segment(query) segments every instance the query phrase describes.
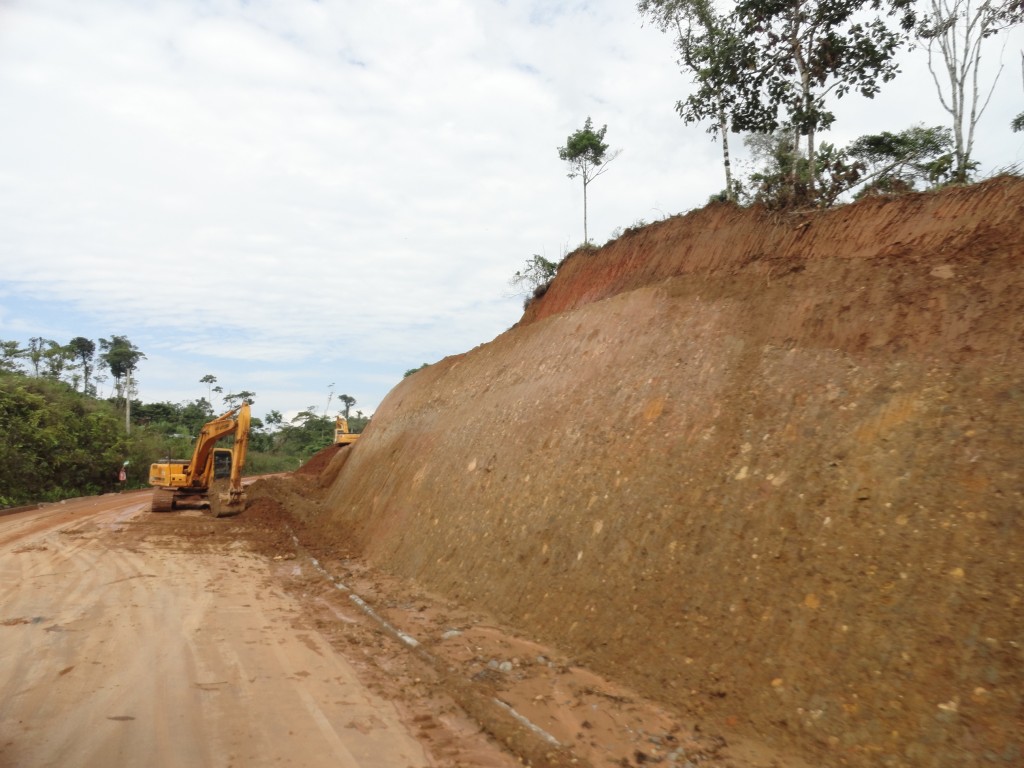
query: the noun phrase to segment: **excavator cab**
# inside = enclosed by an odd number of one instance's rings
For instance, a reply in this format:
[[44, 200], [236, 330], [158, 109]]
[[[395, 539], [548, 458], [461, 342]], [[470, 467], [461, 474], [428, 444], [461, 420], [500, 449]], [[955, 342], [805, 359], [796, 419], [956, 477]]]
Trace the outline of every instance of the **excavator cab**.
[[215, 450], [213, 457], [214, 467], [214, 479], [221, 479], [230, 477], [231, 473], [232, 459], [232, 451], [229, 449], [219, 448]]

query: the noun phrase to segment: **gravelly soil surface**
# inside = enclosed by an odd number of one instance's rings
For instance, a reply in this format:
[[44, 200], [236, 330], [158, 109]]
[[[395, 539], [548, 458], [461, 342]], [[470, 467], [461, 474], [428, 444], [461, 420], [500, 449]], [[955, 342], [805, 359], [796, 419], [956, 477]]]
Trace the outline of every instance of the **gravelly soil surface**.
[[521, 635], [488, 614], [426, 590], [412, 582], [369, 567], [363, 559], [339, 546], [340, 536], [325, 541], [316, 527], [307, 524], [320, 513], [326, 488], [323, 479], [332, 460], [346, 457], [333, 448], [321, 452], [291, 477], [265, 479], [249, 487], [250, 506], [236, 522], [260, 531], [260, 551], [294, 571], [287, 579], [307, 597], [318, 629], [350, 652], [365, 653], [364, 674], [374, 687], [405, 702], [403, 706], [428, 725], [421, 735], [430, 740], [431, 753], [441, 755], [441, 764], [478, 765], [479, 756], [460, 754], [457, 736], [438, 727], [445, 717], [468, 719], [520, 760], [539, 766], [575, 766], [702, 765], [738, 768], [801, 767], [806, 763], [742, 738], [730, 743], [718, 733], [709, 733], [627, 687], [594, 673], [557, 649]]

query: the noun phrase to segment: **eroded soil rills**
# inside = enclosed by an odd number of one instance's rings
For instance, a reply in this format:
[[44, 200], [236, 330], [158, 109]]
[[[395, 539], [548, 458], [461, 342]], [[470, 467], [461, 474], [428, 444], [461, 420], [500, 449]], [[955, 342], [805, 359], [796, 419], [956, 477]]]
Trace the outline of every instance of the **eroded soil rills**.
[[365, 553], [378, 565], [485, 610], [687, 714], [782, 745], [794, 745], [822, 765], [1019, 765], [1024, 758], [1020, 722], [1024, 687], [1021, 604], [1024, 587], [1021, 466], [1024, 459], [1024, 238], [1024, 182], [1001, 179], [971, 189], [860, 204], [832, 212], [790, 218], [721, 207], [670, 220], [568, 261], [546, 295], [528, 310], [523, 322], [490, 343], [422, 370], [395, 387], [336, 471], [316, 521], [322, 541]]

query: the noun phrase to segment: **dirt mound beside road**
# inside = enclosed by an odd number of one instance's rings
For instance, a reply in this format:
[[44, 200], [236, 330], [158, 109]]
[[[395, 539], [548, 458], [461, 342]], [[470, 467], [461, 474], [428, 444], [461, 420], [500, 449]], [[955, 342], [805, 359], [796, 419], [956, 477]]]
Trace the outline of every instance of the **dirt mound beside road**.
[[782, 216], [721, 206], [662, 222], [567, 262], [545, 296], [529, 308], [520, 324], [488, 344], [420, 371], [393, 389], [331, 483], [318, 521], [323, 542], [341, 541], [393, 572], [486, 610], [700, 721], [800, 750], [818, 764], [861, 766], [1021, 765], [1022, 739], [1024, 548], [1024, 407], [1024, 182], [1001, 178], [973, 188], [862, 203], [822, 214]]
[[324, 471], [341, 449], [338, 445], [331, 445], [322, 449], [312, 456], [309, 460], [296, 470], [293, 474], [299, 476], [308, 476], [317, 477]]

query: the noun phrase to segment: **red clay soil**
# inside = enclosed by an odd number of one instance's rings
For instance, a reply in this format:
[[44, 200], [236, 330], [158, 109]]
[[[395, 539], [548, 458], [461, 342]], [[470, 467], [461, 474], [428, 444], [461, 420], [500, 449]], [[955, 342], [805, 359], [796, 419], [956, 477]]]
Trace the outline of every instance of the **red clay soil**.
[[571, 256], [548, 291], [512, 330], [464, 355], [448, 358], [407, 378], [387, 396], [361, 440], [326, 467], [324, 505], [308, 515], [325, 546], [363, 554], [378, 566], [489, 613], [698, 722], [757, 739], [826, 766], [1024, 766], [1024, 497], [1024, 182], [1004, 177], [968, 189], [867, 201], [825, 213], [784, 215], [718, 205], [633, 232], [603, 248]]
[[323, 470], [329, 465], [334, 457], [344, 446], [331, 445], [315, 453], [309, 460], [292, 474], [303, 477], [318, 477]]

